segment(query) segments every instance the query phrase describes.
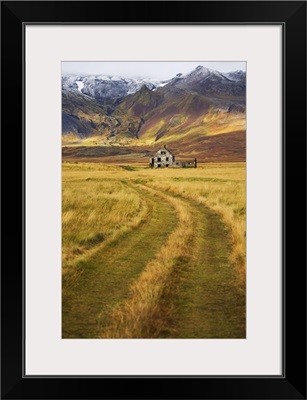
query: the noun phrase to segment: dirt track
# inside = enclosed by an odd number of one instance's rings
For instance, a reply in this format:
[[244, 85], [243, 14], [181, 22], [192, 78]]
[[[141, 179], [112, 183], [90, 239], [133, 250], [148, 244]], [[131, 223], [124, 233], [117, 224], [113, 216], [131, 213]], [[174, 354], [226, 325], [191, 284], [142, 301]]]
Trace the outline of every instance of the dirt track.
[[63, 298], [62, 314], [63, 325], [62, 330], [64, 338], [97, 338], [98, 331], [108, 323], [107, 319], [112, 307], [127, 296], [130, 283], [135, 279], [164, 243], [167, 237], [176, 225], [177, 221], [173, 208], [166, 202], [159, 201], [151, 195], [142, 191], [142, 195], [149, 204], [151, 211], [148, 218], [139, 226], [106, 247], [98, 251], [87, 261], [85, 270], [76, 286], [70, 289]]
[[[194, 226], [194, 233], [189, 256], [176, 260], [168, 284], [168, 297], [160, 299], [161, 307], [169, 307], [170, 313], [160, 337], [169, 338], [232, 338], [245, 337], [245, 298], [235, 285], [235, 272], [228, 260], [230, 246], [226, 229], [214, 213], [204, 206], [184, 199], [179, 199], [189, 210]], [[150, 213], [146, 221], [114, 242], [94, 253], [88, 261], [84, 272], [76, 286], [70, 289], [63, 298], [63, 338], [95, 338], [110, 322], [111, 309], [128, 298], [130, 285], [137, 280], [149, 261], [154, 260], [157, 253], [169, 236], [176, 228], [178, 221], [175, 211], [169, 202], [155, 194], [152, 188], [149, 193], [141, 184], [135, 188], [150, 205]], [[164, 193], [165, 197], [173, 198], [169, 193]]]

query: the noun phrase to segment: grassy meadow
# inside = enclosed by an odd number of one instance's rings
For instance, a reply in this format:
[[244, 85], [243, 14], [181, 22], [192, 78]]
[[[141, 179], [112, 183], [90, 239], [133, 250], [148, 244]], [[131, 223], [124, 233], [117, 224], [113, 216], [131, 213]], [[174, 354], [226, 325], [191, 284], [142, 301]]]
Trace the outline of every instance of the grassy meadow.
[[245, 240], [246, 200], [245, 163], [201, 164], [195, 169], [152, 169], [136, 164], [118, 166], [100, 163], [71, 163], [65, 162], [62, 169], [62, 338], [245, 338]]

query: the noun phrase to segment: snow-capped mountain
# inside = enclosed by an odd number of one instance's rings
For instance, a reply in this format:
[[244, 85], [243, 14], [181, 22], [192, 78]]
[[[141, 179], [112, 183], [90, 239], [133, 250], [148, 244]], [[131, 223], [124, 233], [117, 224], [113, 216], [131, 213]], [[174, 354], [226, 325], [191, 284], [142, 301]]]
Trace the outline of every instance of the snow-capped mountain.
[[181, 78], [184, 82], [188, 83], [201, 80], [211, 78], [209, 79], [223, 80], [226, 78], [219, 72], [199, 65], [199, 66], [189, 73], [185, 75]]
[[245, 72], [241, 71], [222, 73], [199, 65], [192, 71], [186, 74], [179, 73], [172, 79], [160, 82], [152, 79], [140, 78], [127, 78], [111, 75], [65, 75], [62, 79], [62, 127], [63, 143], [78, 142], [93, 137], [96, 144], [108, 145], [126, 143], [132, 140], [137, 140], [147, 145], [161, 141], [165, 143], [176, 141], [182, 145], [189, 145], [194, 139], [196, 147], [200, 138], [212, 135], [232, 135], [230, 140], [237, 146], [236, 140], [245, 141], [246, 118], [245, 111], [246, 91]]
[[185, 75], [181, 74], [177, 74], [165, 87], [166, 90], [173, 88], [196, 92], [205, 96], [228, 95], [245, 95], [245, 73], [241, 71], [236, 71], [232, 73], [225, 74], [202, 66], [198, 66], [191, 72]]
[[224, 74], [225, 76], [234, 81], [244, 81], [245, 83], [246, 77], [246, 72], [245, 72], [241, 70], [236, 70], [238, 71], [229, 72]]
[[218, 82], [229, 80], [226, 76], [219, 72], [202, 66], [199, 66], [189, 73], [184, 75], [180, 73], [177, 74], [170, 82], [171, 84], [175, 84], [179, 87], [185, 87], [196, 82], [198, 82], [206, 80], [214, 80]]
[[134, 94], [145, 85], [151, 90], [155, 90], [165, 85], [170, 81], [160, 81], [147, 78], [123, 78], [118, 76], [108, 75], [91, 75], [87, 76], [73, 75], [64, 75], [62, 78], [62, 89], [67, 90], [77, 90], [82, 93], [93, 98], [102, 103], [109, 100], [116, 100], [121, 99], [130, 94]]
[[110, 102], [116, 104], [126, 97], [137, 92], [145, 85], [149, 90], [154, 91], [164, 88], [164, 93], [176, 89], [196, 92], [203, 95], [210, 96], [218, 94], [231, 95], [245, 95], [245, 89], [246, 73], [242, 71], [235, 71], [226, 73], [222, 73], [202, 66], [199, 66], [189, 73], [184, 75], [179, 72], [173, 79], [161, 81], [149, 78], [128, 78], [112, 75], [64, 75], [62, 78], [62, 90], [76, 90], [85, 95], [97, 100], [101, 104]]

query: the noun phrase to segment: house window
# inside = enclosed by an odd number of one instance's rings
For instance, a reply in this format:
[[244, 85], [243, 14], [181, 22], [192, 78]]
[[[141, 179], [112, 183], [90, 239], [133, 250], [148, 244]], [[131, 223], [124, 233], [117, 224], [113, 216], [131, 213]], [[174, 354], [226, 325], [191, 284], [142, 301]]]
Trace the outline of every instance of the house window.
[[158, 157], [157, 161], [160, 162], [161, 162], [161, 157]]
[[170, 158], [166, 157], [166, 161], [169, 161], [169, 159]]
[[161, 155], [165, 155], [165, 151], [161, 151]]
[[161, 166], [161, 164], [158, 164], [157, 167], [160, 168]]
[[167, 167], [170, 165], [168, 164], [164, 165]]

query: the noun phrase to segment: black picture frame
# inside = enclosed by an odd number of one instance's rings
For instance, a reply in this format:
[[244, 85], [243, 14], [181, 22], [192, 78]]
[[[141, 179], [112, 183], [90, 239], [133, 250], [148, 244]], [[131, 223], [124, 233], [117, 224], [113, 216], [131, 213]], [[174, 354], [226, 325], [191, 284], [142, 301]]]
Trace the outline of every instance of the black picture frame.
[[[161, 2], [47, 1], [2, 1], [1, 6], [1, 73], [2, 95], [1, 115], [2, 183], [2, 282], [1, 347], [2, 351], [1, 368], [1, 395], [3, 399], [163, 399], [306, 399], [306, 192], [306, 1], [219, 1]], [[24, 54], [23, 32], [25, 24], [166, 24], [170, 25], [217, 24], [282, 24], [284, 34], [284, 79], [283, 86], [284, 100], [283, 149], [283, 287], [284, 322], [283, 329], [283, 376], [204, 376], [182, 377], [178, 376], [148, 377], [140, 376], [126, 377], [31, 377], [23, 375], [24, 357], [24, 301], [25, 235], [24, 216], [25, 198], [24, 161], [24, 87], [23, 76]]]

